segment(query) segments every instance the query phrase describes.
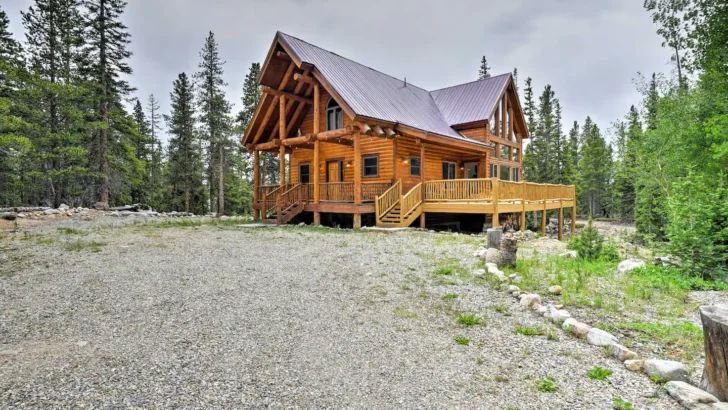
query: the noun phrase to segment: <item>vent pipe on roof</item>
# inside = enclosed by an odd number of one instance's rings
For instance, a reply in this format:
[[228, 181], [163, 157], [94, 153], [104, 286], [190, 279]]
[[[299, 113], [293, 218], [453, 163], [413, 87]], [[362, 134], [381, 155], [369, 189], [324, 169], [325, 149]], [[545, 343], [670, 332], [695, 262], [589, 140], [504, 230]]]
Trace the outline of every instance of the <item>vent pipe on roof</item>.
[[407, 80], [405, 76], [404, 79], [404, 87], [407, 87]]

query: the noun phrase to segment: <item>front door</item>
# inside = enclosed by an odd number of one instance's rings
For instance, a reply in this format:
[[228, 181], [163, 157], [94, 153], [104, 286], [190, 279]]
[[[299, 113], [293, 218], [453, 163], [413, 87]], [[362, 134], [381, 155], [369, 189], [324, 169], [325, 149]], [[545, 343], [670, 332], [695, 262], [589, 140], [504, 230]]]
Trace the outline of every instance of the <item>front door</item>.
[[456, 179], [456, 163], [452, 162], [443, 162], [442, 165], [442, 179], [445, 180], [449, 180]]
[[339, 160], [335, 160], [331, 161], [327, 161], [327, 165], [326, 182], [343, 182], [342, 173], [342, 169], [343, 161]]
[[468, 179], [474, 179], [478, 178], [479, 170], [479, 163], [477, 162], [468, 162], [464, 164], [465, 174], [465, 178]]

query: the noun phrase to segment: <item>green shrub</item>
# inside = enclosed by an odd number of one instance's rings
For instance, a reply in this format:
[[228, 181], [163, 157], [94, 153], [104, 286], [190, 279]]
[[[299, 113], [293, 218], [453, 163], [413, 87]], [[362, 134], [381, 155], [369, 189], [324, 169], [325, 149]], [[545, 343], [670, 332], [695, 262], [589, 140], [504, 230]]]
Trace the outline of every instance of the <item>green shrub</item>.
[[470, 339], [466, 337], [462, 336], [456, 336], [455, 339], [456, 343], [460, 345], [469, 345], [470, 341]]
[[546, 332], [540, 327], [531, 327], [516, 325], [515, 330], [514, 328], [514, 333], [523, 335], [528, 336], [537, 336], [542, 335]]
[[580, 235], [571, 239], [569, 243], [569, 248], [577, 251], [579, 257], [588, 260], [595, 260], [599, 259], [602, 253], [604, 240], [594, 225], [590, 216], [587, 226]]
[[467, 326], [472, 326], [481, 324], [481, 319], [478, 318], [474, 315], [461, 315], [457, 317], [457, 322], [462, 325]]
[[557, 391], [558, 389], [554, 382], [553, 378], [549, 376], [545, 378], [538, 381], [537, 384], [537, 388], [540, 392], [547, 393], [553, 393]]
[[615, 398], [613, 402], [612, 407], [614, 410], [633, 410], [635, 409], [632, 403], [626, 401], [621, 398]]
[[603, 381], [613, 374], [613, 370], [603, 368], [598, 366], [596, 366], [588, 371], [587, 375], [590, 379]]

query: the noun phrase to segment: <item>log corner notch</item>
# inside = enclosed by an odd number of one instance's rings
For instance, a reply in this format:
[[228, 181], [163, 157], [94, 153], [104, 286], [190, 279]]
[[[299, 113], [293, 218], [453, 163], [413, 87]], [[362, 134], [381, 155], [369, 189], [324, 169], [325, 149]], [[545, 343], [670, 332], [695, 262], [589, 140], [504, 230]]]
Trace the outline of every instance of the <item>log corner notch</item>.
[[705, 367], [699, 387], [709, 393], [713, 395], [721, 401], [726, 401], [728, 398], [728, 349], [725, 347], [728, 346], [728, 306], [724, 305], [715, 305], [713, 306], [702, 306], [699, 308], [704, 334], [705, 356]]

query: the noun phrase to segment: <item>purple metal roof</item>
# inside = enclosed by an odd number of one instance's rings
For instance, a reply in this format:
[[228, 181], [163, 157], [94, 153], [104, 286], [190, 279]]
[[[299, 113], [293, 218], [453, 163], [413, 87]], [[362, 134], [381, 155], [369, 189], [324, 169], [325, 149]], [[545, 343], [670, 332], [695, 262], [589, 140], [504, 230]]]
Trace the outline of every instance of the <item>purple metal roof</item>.
[[463, 124], [489, 119], [493, 112], [503, 91], [512, 76], [508, 73], [485, 79], [438, 90], [432, 91], [430, 93], [443, 116], [450, 125]]
[[[349, 106], [358, 115], [401, 124], [425, 131], [475, 143], [482, 143], [466, 137], [451, 127], [453, 125], [487, 119], [494, 108], [497, 100], [496, 89], [500, 83], [501, 91], [508, 76], [504, 75], [481, 81], [481, 84], [475, 86], [471, 83], [437, 91], [433, 93], [385, 74], [289, 35], [278, 32], [280, 37], [297, 57], [304, 62], [314, 65]], [[469, 121], [458, 121], [464, 117]], [[459, 96], [463, 96], [464, 100], [458, 100]], [[472, 120], [479, 115], [483, 117]]]

